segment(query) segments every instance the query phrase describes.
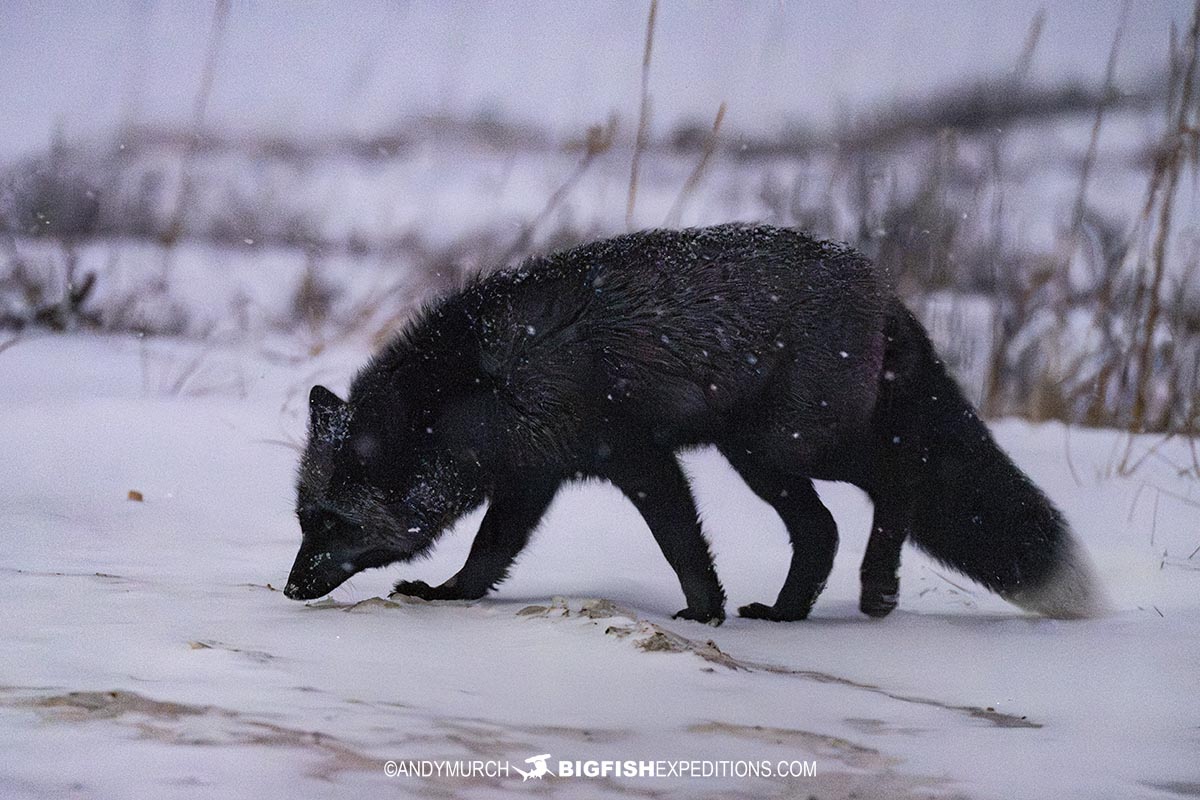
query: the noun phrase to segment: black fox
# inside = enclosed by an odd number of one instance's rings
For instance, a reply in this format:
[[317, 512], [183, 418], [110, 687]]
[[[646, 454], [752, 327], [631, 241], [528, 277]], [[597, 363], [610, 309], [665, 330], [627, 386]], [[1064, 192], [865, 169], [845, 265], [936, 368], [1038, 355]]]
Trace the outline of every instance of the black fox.
[[677, 452], [691, 446], [715, 444], [753, 491], [774, 507], [786, 525], [794, 553], [777, 601], [743, 606], [741, 616], [795, 621], [807, 617], [831, 570], [838, 539], [835, 521], [814, 490], [813, 479], [845, 481], [863, 488], [874, 501], [874, 521], [861, 571], [861, 611], [880, 618], [897, 606], [900, 547], [907, 538], [937, 559], [1024, 608], [1055, 617], [1084, 617], [1101, 609], [1100, 591], [1062, 515], [1001, 450], [943, 366], [924, 331], [868, 260], [850, 248], [774, 227], [731, 224], [700, 229], [647, 231], [595, 242], [483, 277], [426, 310], [359, 372], [345, 402], [319, 385], [310, 394], [309, 440], [299, 471], [297, 508], [303, 539], [284, 594], [306, 600], [328, 593], [357, 571], [412, 559], [428, 551], [448, 524], [487, 499], [489, 507], [462, 570], [439, 586], [401, 581], [395, 591], [428, 599], [479, 599], [503, 579], [564, 481], [584, 476], [609, 480], [635, 504], [679, 579], [688, 605], [675, 616], [718, 624], [724, 617], [724, 597]]

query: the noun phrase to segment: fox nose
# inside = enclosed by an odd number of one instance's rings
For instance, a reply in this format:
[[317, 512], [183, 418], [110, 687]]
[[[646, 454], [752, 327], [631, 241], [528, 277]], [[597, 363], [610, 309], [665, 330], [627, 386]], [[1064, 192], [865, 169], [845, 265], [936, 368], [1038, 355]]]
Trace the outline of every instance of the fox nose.
[[343, 549], [333, 550], [307, 543], [302, 545], [298, 552], [284, 588], [284, 596], [293, 600], [312, 600], [327, 594], [335, 589], [357, 570], [351, 553]]

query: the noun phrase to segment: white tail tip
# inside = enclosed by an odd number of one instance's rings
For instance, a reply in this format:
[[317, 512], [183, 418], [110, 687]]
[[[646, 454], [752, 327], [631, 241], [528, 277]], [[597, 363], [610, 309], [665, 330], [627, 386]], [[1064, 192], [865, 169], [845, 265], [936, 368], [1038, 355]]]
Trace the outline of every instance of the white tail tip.
[[1006, 599], [1024, 609], [1050, 618], [1061, 619], [1079, 619], [1103, 616], [1111, 612], [1110, 604], [1096, 576], [1089, 559], [1075, 540], [1070, 538], [1063, 550], [1059, 561], [1043, 584], [1038, 587], [1003, 593]]

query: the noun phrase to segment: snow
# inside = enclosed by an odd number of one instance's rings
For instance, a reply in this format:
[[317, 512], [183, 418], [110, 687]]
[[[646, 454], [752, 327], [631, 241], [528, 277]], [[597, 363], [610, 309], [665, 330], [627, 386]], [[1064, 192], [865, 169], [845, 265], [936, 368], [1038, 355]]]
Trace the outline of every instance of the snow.
[[[777, 624], [731, 618], [719, 629], [669, 619], [684, 603], [677, 583], [635, 510], [612, 488], [592, 483], [563, 490], [508, 581], [494, 597], [475, 603], [385, 602], [390, 584], [399, 578], [440, 582], [460, 566], [481, 513], [463, 519], [427, 561], [360, 574], [325, 602], [291, 603], [280, 592], [300, 537], [290, 506], [308, 388], [319, 380], [339, 392], [369, 352], [360, 342], [341, 341], [313, 358], [287, 340], [226, 344], [113, 337], [31, 335], [0, 352], [0, 529], [8, 534], [0, 564], [9, 589], [0, 629], [5, 648], [0, 664], [0, 790], [7, 797], [342, 797], [364, 788], [398, 797], [490, 797], [532, 791], [567, 796], [702, 796], [1163, 798], [1195, 795], [1198, 786], [1200, 585], [1200, 486], [1188, 442], [1010, 421], [995, 425], [999, 441], [1064, 510], [1093, 560], [1116, 608], [1108, 618], [1068, 623], [1032, 617], [906, 549], [899, 609], [884, 621], [871, 621], [857, 612], [857, 570], [870, 519], [868, 501], [850, 486], [820, 485], [841, 529], [842, 544], [831, 580], [808, 622]], [[744, 602], [773, 600], [786, 572], [788, 547], [782, 524], [711, 451], [685, 455], [732, 610]], [[517, 764], [540, 752], [564, 759], [816, 759], [812, 778], [545, 778], [535, 786], [512, 778], [388, 778], [386, 759], [505, 759]]]
[[[199, 230], [226, 226], [226, 244], [183, 238], [174, 247], [117, 238], [78, 243], [79, 273], [100, 275], [90, 307], [183, 330], [193, 338], [0, 335], [0, 569], [10, 588], [0, 623], [0, 796], [324, 797], [373, 788], [397, 797], [492, 797], [534, 791], [561, 796], [1060, 797], [1199, 797], [1200, 466], [1189, 442], [1004, 420], [997, 438], [1070, 517], [1114, 604], [1112, 616], [1077, 623], [1036, 619], [906, 549], [899, 610], [880, 622], [857, 613], [858, 567], [870, 520], [870, 504], [851, 486], [820, 485], [842, 529], [841, 553], [811, 620], [782, 625], [731, 618], [719, 629], [669, 619], [684, 598], [639, 515], [614, 489], [593, 483], [563, 490], [507, 584], [483, 603], [386, 602], [397, 578], [441, 582], [461, 565], [482, 512], [465, 518], [426, 561], [358, 575], [325, 602], [294, 604], [280, 593], [300, 538], [291, 503], [309, 387], [321, 382], [340, 394], [370, 351], [361, 338], [456, 276], [419, 272], [442, 255], [451, 269], [490, 268], [541, 211], [579, 165], [579, 152], [506, 151], [436, 136], [367, 163], [334, 152], [312, 162], [244, 153], [199, 153], [189, 162], [191, 220]], [[231, 4], [204, 127], [229, 136], [286, 136], [300, 144], [414, 128], [424, 116], [526, 122], [559, 143], [616, 114], [618, 143], [591, 166], [534, 235], [623, 231], [647, 3], [478, 5], [366, 0], [349, 16], [339, 4]], [[868, 113], [1013, 69], [1041, 0], [1001, 4], [822, 2], [801, 4], [660, 5], [650, 85], [655, 140], [728, 104], [725, 141], [800, 127], [829, 133]], [[62, 136], [113, 196], [171, 211], [182, 174], [179, 152], [125, 146], [123, 125], [189, 126], [208, 40], [212, 5], [17, 3], [0, 27], [0, 102], [10, 123], [0, 137], [4, 170]], [[716, 157], [685, 205], [683, 225], [749, 219], [801, 224], [856, 239], [861, 222], [842, 155], [827, 148], [802, 159]], [[1012, 125], [1002, 133], [1006, 248], [1055, 253], [1093, 123], [1088, 114]], [[710, 450], [685, 455], [733, 613], [739, 604], [773, 600], [788, 568], [784, 526]], [[539, 752], [564, 759], [816, 759], [816, 779], [389, 779], [385, 760], [499, 758], [518, 765]], [[1121, 1], [1049, 6], [1029, 80], [1099, 86]], [[1106, 116], [1088, 201], [1119, 225], [1135, 218], [1145, 193], [1144, 153], [1161, 135], [1161, 114], [1113, 110]], [[958, 294], [928, 297], [921, 315], [973, 398], [983, 384], [992, 302]], [[1138, 4], [1124, 27], [1116, 85], [1130, 91], [1163, 70], [1168, 29], [1185, 26], [1191, 1]], [[696, 165], [696, 154], [654, 149], [643, 160], [635, 225], [661, 225]], [[883, 159], [872, 191], [908, 193], [926, 179], [929, 156], [918, 144]], [[291, 299], [310, 270], [329, 282], [335, 299], [326, 318], [302, 321]], [[53, 241], [16, 237], [13, 251], [48, 275], [64, 273], [65, 249]], [[971, 177], [951, 197], [976, 220], [990, 208], [996, 188]], [[964, 138], [955, 158], [968, 175], [989, 175], [992, 142]], [[331, 244], [323, 253], [278, 244], [296, 231]], [[1182, 192], [1176, 205], [1180, 231], [1195, 217], [1197, 194]], [[981, 223], [963, 233], [964, 246], [993, 231]]]

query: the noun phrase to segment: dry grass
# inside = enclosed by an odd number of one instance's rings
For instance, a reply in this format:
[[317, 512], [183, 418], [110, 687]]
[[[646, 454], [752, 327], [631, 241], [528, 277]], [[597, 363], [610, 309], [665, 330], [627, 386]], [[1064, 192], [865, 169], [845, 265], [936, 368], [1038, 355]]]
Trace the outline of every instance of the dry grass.
[[650, 0], [643, 55], [641, 78], [638, 125], [631, 164], [630, 176], [625, 215], [626, 228], [631, 231], [634, 227], [634, 215], [636, 206], [641, 158], [646, 149], [649, 139], [651, 108], [651, 99], [649, 91], [649, 79], [653, 48], [655, 25], [658, 7], [658, 0]]

